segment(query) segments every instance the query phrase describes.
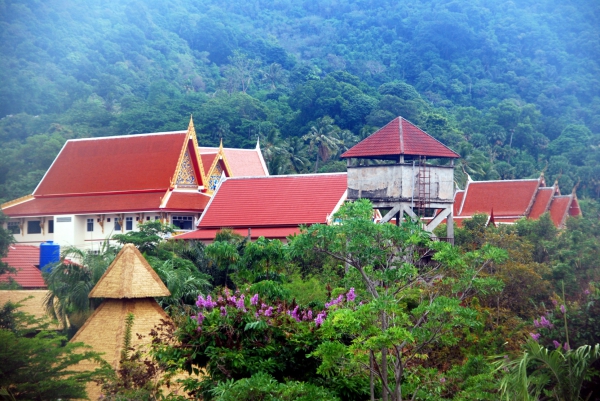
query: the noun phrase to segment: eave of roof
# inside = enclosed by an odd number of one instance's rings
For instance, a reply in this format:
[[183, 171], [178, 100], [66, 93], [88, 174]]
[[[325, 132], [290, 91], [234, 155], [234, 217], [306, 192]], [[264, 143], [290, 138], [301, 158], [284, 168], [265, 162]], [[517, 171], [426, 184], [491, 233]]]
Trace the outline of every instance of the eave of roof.
[[[235, 228], [231, 230], [237, 234], [247, 237], [250, 228], [251, 239], [256, 239], [260, 237], [264, 237], [270, 239], [284, 239], [291, 235], [298, 234], [301, 229], [297, 226], [286, 226], [284, 227], [253, 227]], [[201, 229], [178, 235], [173, 239], [193, 240], [212, 241], [221, 229], [217, 228], [213, 228], [211, 229]]]

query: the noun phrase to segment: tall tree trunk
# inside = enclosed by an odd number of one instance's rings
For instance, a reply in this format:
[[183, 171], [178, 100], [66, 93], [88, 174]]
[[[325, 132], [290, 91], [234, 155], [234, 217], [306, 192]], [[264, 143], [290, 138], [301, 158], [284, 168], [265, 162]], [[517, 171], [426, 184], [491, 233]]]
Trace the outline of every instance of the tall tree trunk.
[[372, 350], [370, 352], [370, 401], [375, 401], [374, 380], [374, 354]]
[[317, 153], [316, 161], [315, 165], [315, 169], [314, 173], [317, 173], [319, 162], [319, 154]]
[[[388, 401], [388, 390], [389, 386], [388, 377], [388, 366], [387, 355], [388, 351], [387, 348], [382, 348], [382, 362], [380, 367], [381, 371], [382, 385], [382, 401]], [[382, 327], [382, 332], [385, 332], [387, 329], [387, 318], [384, 310], [382, 313], [381, 321]]]

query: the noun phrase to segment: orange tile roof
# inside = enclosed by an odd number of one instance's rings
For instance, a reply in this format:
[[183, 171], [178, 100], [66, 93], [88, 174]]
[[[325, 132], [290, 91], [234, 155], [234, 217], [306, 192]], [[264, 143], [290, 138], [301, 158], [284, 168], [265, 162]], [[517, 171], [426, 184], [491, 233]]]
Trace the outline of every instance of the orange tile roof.
[[478, 213], [485, 213], [489, 214], [493, 208], [496, 217], [503, 217], [525, 216], [533, 204], [534, 196], [539, 188], [540, 182], [537, 178], [532, 180], [519, 180], [468, 182], [462, 204], [459, 210], [459, 216], [471, 216]]
[[550, 206], [550, 216], [555, 225], [559, 228], [563, 226], [566, 220], [571, 203], [572, 199], [572, 195], [567, 195], [561, 196], [554, 197]]
[[454, 216], [458, 216], [460, 208], [462, 204], [464, 196], [464, 190], [457, 190], [455, 193], [453, 207], [453, 214]]
[[24, 288], [47, 288], [46, 284], [39, 269], [35, 266], [39, 264], [40, 249], [38, 246], [18, 244], [14, 244], [9, 247], [7, 256], [1, 259], [2, 261], [17, 269], [17, 273], [11, 273], [0, 275], [0, 282], [5, 282], [12, 278], [20, 285]]
[[556, 188], [552, 187], [539, 188], [539, 189], [536, 195], [535, 200], [528, 217], [534, 219], [539, 219], [540, 216], [548, 210], [554, 194]]
[[[269, 175], [260, 150], [256, 149], [223, 148], [228, 164], [231, 169], [231, 173], [233, 177], [244, 177], [265, 176]], [[201, 147], [199, 148], [201, 155], [215, 153], [217, 152], [219, 148], [207, 147]]]
[[203, 193], [181, 192], [173, 191], [170, 196], [163, 210], [170, 210], [193, 211], [203, 211], [210, 200], [210, 196]]
[[453, 158], [460, 158], [458, 154], [434, 138], [412, 123], [401, 117], [397, 117], [389, 123], [344, 153], [341, 158], [360, 158], [377, 157], [390, 158], [401, 155]]
[[215, 157], [217, 157], [217, 153], [201, 153], [201, 157], [204, 170], [205, 170], [205, 174], [207, 175], [210, 173], [210, 169], [214, 161]]
[[345, 198], [346, 194], [347, 180], [346, 173], [336, 173], [334, 174], [318, 174], [239, 178], [230, 178], [223, 181], [215, 193], [200, 220], [198, 228], [251, 227], [297, 226], [301, 224], [326, 223], [328, 217]]
[[95, 193], [119, 191], [130, 191], [168, 188], [176, 168], [186, 135], [186, 131], [182, 132], [71, 140], [67, 142], [34, 192], [34, 196], [42, 195]]

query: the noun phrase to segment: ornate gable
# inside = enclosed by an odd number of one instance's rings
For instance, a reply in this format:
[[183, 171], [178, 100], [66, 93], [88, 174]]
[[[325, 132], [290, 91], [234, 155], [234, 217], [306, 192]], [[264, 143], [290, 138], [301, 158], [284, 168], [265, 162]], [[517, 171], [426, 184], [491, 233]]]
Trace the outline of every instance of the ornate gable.
[[224, 173], [226, 177], [232, 177], [231, 170], [228, 163], [224, 150], [222, 140], [221, 141], [219, 148], [207, 175], [208, 183], [207, 190], [214, 193]]
[[171, 181], [171, 187], [185, 187], [196, 186], [201, 188], [205, 187], [206, 177], [202, 162], [198, 149], [197, 139], [192, 117], [190, 120], [186, 136], [181, 152], [175, 173]]

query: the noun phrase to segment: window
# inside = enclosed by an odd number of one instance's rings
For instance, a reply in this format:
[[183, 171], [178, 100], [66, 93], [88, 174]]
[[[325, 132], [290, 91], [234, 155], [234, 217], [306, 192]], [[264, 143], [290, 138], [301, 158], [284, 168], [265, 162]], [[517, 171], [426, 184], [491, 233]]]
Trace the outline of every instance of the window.
[[30, 234], [40, 234], [41, 232], [41, 226], [39, 221], [28, 221], [27, 224], [27, 233]]
[[92, 219], [87, 219], [87, 232], [93, 232], [94, 230], [94, 220]]
[[193, 228], [193, 224], [194, 220], [193, 216], [173, 216], [172, 221], [173, 219], [173, 224], [177, 227], [182, 230], [192, 230]]
[[50, 234], [54, 233], [54, 220], [48, 220], [48, 233]]
[[20, 228], [18, 222], [8, 222], [7, 224], [7, 228], [10, 233], [15, 234], [20, 234]]
[[133, 230], [133, 218], [131, 217], [126, 217], [125, 228], [125, 230], [129, 231]]
[[157, 221], [155, 220], [159, 220], [159, 216], [154, 216], [154, 220]]
[[122, 230], [121, 225], [122, 220], [118, 219], [120, 218], [115, 218], [114, 221], [114, 231], [120, 231]]
[[150, 216], [146, 216], [146, 221], [149, 221], [150, 220]]

